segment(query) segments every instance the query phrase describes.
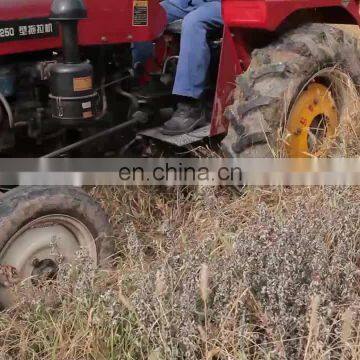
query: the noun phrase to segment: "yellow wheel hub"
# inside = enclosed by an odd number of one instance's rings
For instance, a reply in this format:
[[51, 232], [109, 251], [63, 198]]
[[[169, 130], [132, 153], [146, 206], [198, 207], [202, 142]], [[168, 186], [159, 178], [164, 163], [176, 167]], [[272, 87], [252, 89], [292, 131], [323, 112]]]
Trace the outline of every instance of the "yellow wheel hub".
[[290, 114], [287, 125], [286, 148], [288, 157], [300, 157], [321, 156], [324, 152], [323, 144], [329, 139], [334, 138], [339, 122], [339, 116], [334, 99], [328, 87], [318, 83], [311, 83], [300, 95], [294, 105]]

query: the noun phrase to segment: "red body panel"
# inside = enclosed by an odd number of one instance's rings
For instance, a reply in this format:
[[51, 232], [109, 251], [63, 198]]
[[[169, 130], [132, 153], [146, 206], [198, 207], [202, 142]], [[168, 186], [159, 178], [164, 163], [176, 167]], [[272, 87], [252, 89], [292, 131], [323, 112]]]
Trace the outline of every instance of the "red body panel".
[[224, 116], [223, 116], [225, 108], [231, 104], [233, 100], [233, 94], [236, 76], [242, 73], [250, 65], [250, 55], [246, 49], [246, 45], [242, 37], [241, 31], [236, 31], [231, 32], [229, 28], [225, 25], [223, 36], [223, 42], [220, 60], [216, 91], [215, 96], [212, 116], [211, 131], [212, 136], [223, 133], [227, 131], [228, 124]]
[[[80, 21], [79, 26], [79, 39], [81, 45], [111, 44], [118, 43], [129, 43], [135, 41], [143, 41], [155, 39], [163, 30], [166, 24], [166, 16], [164, 11], [157, 0], [148, 0], [148, 26], [133, 26], [133, 0], [84, 0], [88, 11], [88, 19]], [[0, 21], [6, 21], [19, 19], [38, 18], [46, 18], [50, 15], [51, 0], [1, 0], [0, 5]], [[43, 39], [23, 40], [4, 42], [0, 43], [0, 55], [49, 49], [61, 47], [61, 39], [53, 37]]]
[[233, 27], [260, 28], [272, 31], [276, 29], [287, 17], [297, 10], [309, 8], [334, 7], [342, 7], [346, 9], [358, 23], [360, 23], [359, 6], [358, 1], [354, 0], [345, 1], [343, 0], [223, 0], [223, 13], [224, 21], [228, 26]]

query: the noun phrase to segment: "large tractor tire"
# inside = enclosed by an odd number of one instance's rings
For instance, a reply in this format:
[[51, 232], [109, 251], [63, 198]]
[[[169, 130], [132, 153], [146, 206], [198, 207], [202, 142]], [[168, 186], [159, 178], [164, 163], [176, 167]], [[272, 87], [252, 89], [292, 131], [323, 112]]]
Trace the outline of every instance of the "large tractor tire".
[[234, 102], [225, 113], [230, 122], [228, 134], [223, 141], [223, 148], [226, 155], [233, 157], [326, 157], [338, 151], [344, 135], [339, 129], [343, 114], [349, 101], [356, 96], [356, 87], [360, 82], [360, 49], [358, 39], [339, 28], [324, 24], [308, 24], [282, 35], [276, 42], [253, 52], [249, 69], [237, 79]]
[[77, 251], [81, 249], [94, 265], [107, 266], [111, 263], [111, 257], [114, 253], [114, 244], [111, 234], [111, 228], [107, 217], [99, 205], [84, 191], [78, 188], [70, 187], [56, 187], [35, 186], [31, 187], [19, 187], [8, 192], [0, 198], [0, 307], [4, 308], [12, 304], [11, 286], [25, 279], [50, 278], [56, 277], [59, 261], [63, 264], [74, 263]]

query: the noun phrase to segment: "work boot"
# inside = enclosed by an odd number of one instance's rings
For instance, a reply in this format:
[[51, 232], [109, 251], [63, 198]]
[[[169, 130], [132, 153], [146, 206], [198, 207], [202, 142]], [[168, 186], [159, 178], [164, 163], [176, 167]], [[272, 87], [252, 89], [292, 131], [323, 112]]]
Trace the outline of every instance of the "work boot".
[[177, 107], [177, 109], [170, 120], [164, 123], [161, 132], [166, 135], [179, 135], [188, 133], [206, 124], [206, 112], [200, 101], [195, 101], [193, 102], [180, 102]]

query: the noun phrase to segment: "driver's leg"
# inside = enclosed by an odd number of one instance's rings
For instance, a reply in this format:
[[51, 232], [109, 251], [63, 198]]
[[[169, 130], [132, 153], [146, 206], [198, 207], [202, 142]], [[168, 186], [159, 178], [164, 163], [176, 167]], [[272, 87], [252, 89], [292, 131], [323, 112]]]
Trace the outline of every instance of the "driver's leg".
[[207, 32], [212, 29], [222, 26], [221, 1], [213, 1], [211, 2], [205, 2], [196, 9], [188, 14], [184, 19], [182, 29], [180, 53], [178, 62], [175, 82], [173, 90], [173, 94], [181, 96], [178, 109], [170, 120], [165, 123], [162, 130], [164, 134], [175, 135], [189, 132], [203, 124], [205, 119], [205, 112], [200, 99], [206, 87], [207, 74], [210, 62], [210, 50], [207, 39]]
[[207, 39], [207, 34], [209, 30], [222, 26], [221, 2], [217, 1], [204, 3], [185, 17], [182, 25], [181, 44], [176, 76], [173, 92], [176, 95], [186, 96], [197, 99], [201, 96], [205, 89], [206, 85], [207, 72], [210, 64], [210, 50]]

